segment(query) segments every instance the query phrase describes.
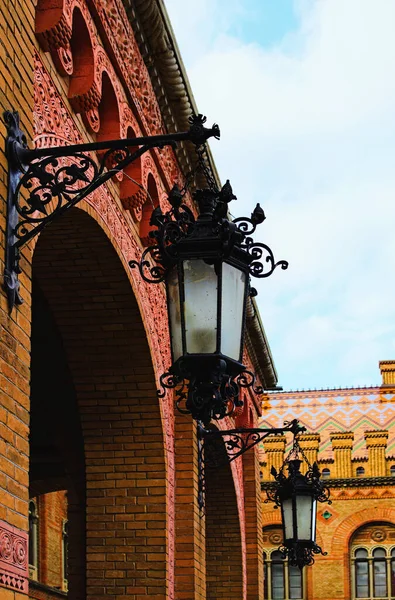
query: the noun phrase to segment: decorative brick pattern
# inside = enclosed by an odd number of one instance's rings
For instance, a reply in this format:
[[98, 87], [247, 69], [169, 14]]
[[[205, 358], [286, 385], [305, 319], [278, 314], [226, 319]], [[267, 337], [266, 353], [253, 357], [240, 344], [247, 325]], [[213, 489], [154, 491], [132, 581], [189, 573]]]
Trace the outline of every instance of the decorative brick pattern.
[[17, 529], [2, 521], [0, 523], [0, 585], [15, 590], [27, 593], [28, 587], [28, 555], [27, 545], [28, 537], [26, 533]]

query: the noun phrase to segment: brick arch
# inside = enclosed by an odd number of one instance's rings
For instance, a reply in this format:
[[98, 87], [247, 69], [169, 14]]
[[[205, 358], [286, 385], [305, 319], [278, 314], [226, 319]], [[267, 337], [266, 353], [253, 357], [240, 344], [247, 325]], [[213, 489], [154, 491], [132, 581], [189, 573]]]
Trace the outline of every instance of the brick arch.
[[369, 523], [378, 522], [384, 522], [395, 523], [395, 509], [388, 507], [375, 507], [374, 511], [367, 508], [354, 513], [350, 515], [340, 523], [334, 532], [332, 540], [331, 554], [338, 556], [348, 553], [349, 544], [352, 536], [360, 527]]
[[94, 80], [95, 72], [95, 49], [97, 45], [96, 31], [90, 14], [85, 2], [60, 0], [39, 0], [37, 6], [35, 28], [36, 36], [41, 46], [46, 52], [50, 52], [58, 71], [61, 75], [70, 77], [68, 95], [75, 112], [81, 112], [89, 125], [94, 129], [96, 109], [100, 99], [100, 89]]
[[351, 597], [350, 568], [350, 559], [349, 555], [350, 541], [354, 533], [361, 527], [369, 523], [380, 522], [386, 522], [395, 523], [395, 509], [388, 507], [375, 507], [374, 511], [367, 508], [354, 513], [350, 515], [345, 519], [340, 524], [333, 533], [330, 555], [338, 557], [340, 562], [343, 558], [344, 589], [345, 597]]
[[[129, 166], [124, 169], [124, 175], [120, 187], [120, 197], [122, 201], [123, 208], [127, 210], [139, 210], [147, 198], [147, 193], [142, 183], [142, 160], [140, 156], [138, 159], [132, 162]], [[139, 137], [141, 133], [129, 107], [121, 104], [121, 137], [131, 139]]]
[[167, 479], [164, 439], [151, 356], [138, 306], [125, 272], [111, 243], [94, 219], [81, 209], [72, 209], [42, 233], [36, 245], [33, 258], [33, 276], [40, 287], [61, 337], [76, 396], [81, 423], [86, 467], [86, 522], [87, 600], [106, 595], [109, 588], [121, 600], [123, 596], [133, 600], [140, 595], [165, 597], [167, 585]]
[[146, 187], [147, 193], [147, 197], [141, 208], [141, 218], [139, 230], [139, 234], [143, 245], [147, 246], [152, 243], [152, 239], [149, 235], [152, 228], [150, 221], [153, 209], [159, 205], [159, 194], [156, 181], [152, 173], [149, 173], [147, 179]]
[[244, 563], [240, 522], [236, 490], [232, 470], [228, 462], [223, 440], [218, 440], [218, 443], [207, 445], [205, 450], [209, 454], [213, 451], [218, 458], [220, 466], [213, 468], [207, 465], [205, 473], [206, 483], [206, 564], [207, 600], [216, 600], [222, 598], [229, 600], [240, 600], [245, 597], [245, 588], [243, 579]]
[[100, 94], [94, 79], [95, 73], [95, 68], [94, 45], [92, 39], [92, 34], [86, 20], [83, 15], [79, 6], [75, 5], [73, 10], [72, 23], [72, 35], [70, 41], [70, 49], [73, 68], [70, 74], [70, 79], [68, 93], [68, 97], [72, 106], [76, 112], [85, 112], [97, 107], [100, 98]]

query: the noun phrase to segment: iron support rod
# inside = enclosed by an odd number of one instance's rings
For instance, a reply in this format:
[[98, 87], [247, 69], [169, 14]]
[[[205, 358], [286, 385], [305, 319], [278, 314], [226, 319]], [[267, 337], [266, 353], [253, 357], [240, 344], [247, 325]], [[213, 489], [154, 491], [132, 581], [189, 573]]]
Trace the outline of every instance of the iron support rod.
[[150, 144], [151, 147], [157, 147], [163, 145], [171, 145], [178, 142], [191, 139], [191, 131], [177, 133], [141, 137], [135, 138], [129, 138], [91, 143], [86, 143], [67, 146], [63, 146], [33, 149], [26, 149], [19, 147], [15, 150], [21, 163], [28, 164], [36, 159], [49, 156], [58, 157], [62, 157], [71, 156], [77, 153], [103, 150], [110, 149], [115, 150]]

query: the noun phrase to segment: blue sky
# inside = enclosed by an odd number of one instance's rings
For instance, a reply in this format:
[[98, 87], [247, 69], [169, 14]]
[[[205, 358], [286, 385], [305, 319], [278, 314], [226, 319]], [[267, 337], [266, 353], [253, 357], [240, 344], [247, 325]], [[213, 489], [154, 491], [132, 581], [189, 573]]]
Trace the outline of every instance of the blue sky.
[[268, 279], [253, 282], [258, 291], [258, 304], [277, 367], [280, 384], [289, 389], [380, 384], [378, 360], [395, 358], [395, 38], [393, 31], [395, 4], [392, 0], [200, 0], [198, 10], [187, 11], [183, 0], [165, 0], [199, 109], [221, 127], [221, 141], [210, 144], [223, 182], [229, 177], [238, 199], [231, 207], [233, 215], [249, 214], [258, 201], [264, 207], [267, 218], [254, 235], [271, 246], [277, 259], [288, 259], [290, 270], [276, 272]]
[[238, 18], [232, 18], [229, 24], [228, 33], [229, 35], [238, 39], [247, 44], [254, 42], [265, 48], [269, 48], [282, 40], [288, 34], [298, 29], [299, 21], [297, 12], [293, 0], [245, 0], [238, 7]]

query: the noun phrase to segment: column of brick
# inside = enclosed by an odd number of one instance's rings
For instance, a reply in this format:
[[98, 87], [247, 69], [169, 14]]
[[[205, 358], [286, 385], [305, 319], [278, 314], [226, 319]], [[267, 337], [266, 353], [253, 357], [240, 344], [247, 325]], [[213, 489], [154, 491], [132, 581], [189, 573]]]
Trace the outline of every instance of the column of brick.
[[[318, 455], [320, 439], [320, 436], [317, 432], [312, 434], [303, 434], [299, 436], [299, 442], [300, 446], [304, 453], [311, 466], [318, 460]], [[301, 466], [301, 471], [306, 473], [308, 466], [304, 460]]]
[[354, 432], [338, 432], [330, 434], [334, 456], [335, 477], [342, 478], [348, 478], [352, 476], [352, 467], [351, 458], [354, 435]]
[[246, 557], [247, 571], [247, 600], [263, 600], [263, 552], [262, 529], [262, 519], [260, 477], [259, 455], [258, 448], [247, 451], [243, 456], [243, 469], [244, 487], [246, 530], [246, 547], [247, 553]]
[[175, 413], [175, 466], [176, 470], [175, 511], [175, 600], [204, 600], [206, 596], [205, 519], [198, 506], [198, 478], [196, 425], [190, 417]]
[[75, 209], [53, 224], [39, 239], [34, 256], [34, 272], [49, 304], [62, 337], [75, 387], [82, 423], [85, 451], [87, 494], [87, 528], [86, 532], [87, 596], [88, 600], [107, 600], [111, 597], [139, 600], [147, 597], [157, 600], [165, 600], [167, 589], [166, 469], [161, 418], [150, 354], [139, 310], [126, 275], [111, 244], [96, 223], [81, 210]]
[[[28, 505], [28, 452], [30, 336], [30, 251], [23, 251], [21, 265], [24, 272], [21, 276], [22, 293], [26, 303], [10, 314], [5, 293], [1, 285], [0, 298], [0, 528], [3, 533], [11, 526], [20, 530], [20, 538], [27, 553]], [[14, 109], [19, 111], [23, 128], [28, 138], [33, 138], [33, 58], [34, 36], [34, 0], [1, 0], [0, 5], [0, 278], [4, 276], [7, 187], [8, 166], [4, 151], [7, 132], [3, 118], [3, 111]], [[15, 600], [26, 597], [10, 585], [8, 590], [0, 583], [0, 597], [5, 600]], [[27, 567], [24, 572], [24, 593], [27, 593]], [[0, 570], [8, 566], [0, 560]]]
[[[232, 474], [229, 464], [224, 463], [221, 457], [222, 467], [206, 467], [206, 562], [207, 584], [207, 600], [241, 600], [243, 595], [242, 555], [240, 525], [236, 497]], [[226, 461], [225, 453], [221, 452], [224, 456]]]
[[268, 477], [270, 481], [274, 480], [271, 474], [271, 468], [275, 467], [278, 472], [284, 463], [284, 454], [285, 450], [286, 440], [285, 436], [270, 436], [264, 440], [264, 448], [267, 460], [266, 472]]
[[388, 438], [388, 431], [382, 430], [375, 431], [365, 431], [365, 440], [368, 451], [368, 475], [372, 477], [381, 477], [386, 476], [386, 463], [385, 454]]

